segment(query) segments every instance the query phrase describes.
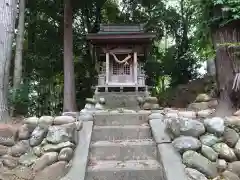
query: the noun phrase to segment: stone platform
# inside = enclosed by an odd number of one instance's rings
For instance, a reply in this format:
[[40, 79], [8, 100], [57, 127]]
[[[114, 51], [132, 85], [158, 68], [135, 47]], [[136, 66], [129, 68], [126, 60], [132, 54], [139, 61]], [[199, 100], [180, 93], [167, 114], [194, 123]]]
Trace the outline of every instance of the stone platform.
[[113, 109], [118, 108], [122, 108], [138, 110], [139, 108], [138, 99], [137, 101], [138, 97], [142, 97], [143, 98], [149, 96], [148, 92], [110, 92], [112, 93], [106, 92], [97, 92], [99, 93], [95, 93], [94, 98], [98, 100], [100, 99], [98, 98], [104, 98], [106, 102], [106, 108]]

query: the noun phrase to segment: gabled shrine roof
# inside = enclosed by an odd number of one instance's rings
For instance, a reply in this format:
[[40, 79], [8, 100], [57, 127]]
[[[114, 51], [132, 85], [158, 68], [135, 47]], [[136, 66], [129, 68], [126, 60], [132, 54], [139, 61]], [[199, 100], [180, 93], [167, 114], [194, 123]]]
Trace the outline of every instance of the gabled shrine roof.
[[141, 24], [136, 25], [116, 24], [101, 24], [100, 27], [100, 29], [98, 33], [90, 33], [86, 36], [89, 41], [90, 39], [92, 43], [97, 43], [114, 42], [118, 41], [118, 42], [122, 41], [126, 42], [148, 42], [155, 37], [155, 33], [151, 32], [144, 32], [144, 26]]
[[115, 24], [101, 24], [100, 27], [100, 32], [99, 30], [98, 34], [122, 34], [137, 33], [144, 32], [144, 28], [142, 24], [136, 25], [131, 25]]

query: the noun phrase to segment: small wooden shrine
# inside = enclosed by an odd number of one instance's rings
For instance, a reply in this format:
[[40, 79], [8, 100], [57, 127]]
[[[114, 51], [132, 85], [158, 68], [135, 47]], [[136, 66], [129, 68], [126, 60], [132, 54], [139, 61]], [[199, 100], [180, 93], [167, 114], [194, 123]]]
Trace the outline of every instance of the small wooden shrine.
[[147, 87], [145, 83], [145, 76], [143, 68], [145, 62], [148, 54], [148, 50], [151, 44], [152, 39], [155, 37], [155, 33], [150, 33], [144, 32], [143, 25], [100, 25], [100, 31], [97, 33], [91, 33], [87, 35], [87, 38], [91, 45], [92, 45], [93, 53], [96, 57], [97, 61], [98, 79], [98, 83], [96, 86], [96, 92], [107, 92], [112, 91], [121, 92], [127, 90], [128, 91], [147, 91]]

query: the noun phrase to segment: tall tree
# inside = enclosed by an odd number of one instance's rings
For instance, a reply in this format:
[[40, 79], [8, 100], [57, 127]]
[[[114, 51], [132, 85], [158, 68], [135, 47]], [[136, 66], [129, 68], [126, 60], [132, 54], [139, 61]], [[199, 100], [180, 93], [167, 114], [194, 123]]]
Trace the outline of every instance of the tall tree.
[[18, 27], [18, 31], [16, 41], [16, 47], [14, 64], [14, 68], [13, 85], [14, 92], [13, 94], [13, 98], [15, 101], [17, 91], [19, 88], [21, 83], [22, 77], [22, 61], [23, 45], [24, 37], [25, 13], [25, 0], [19, 0], [19, 14]]
[[10, 63], [12, 51], [12, 45], [14, 36], [14, 32], [16, 17], [16, 0], [1, 0], [0, 3], [0, 122], [6, 122], [9, 120], [8, 103], [7, 98], [8, 94], [9, 72]]
[[16, 48], [15, 57], [14, 64], [15, 62], [14, 69], [13, 87], [15, 89], [18, 89], [21, 82], [22, 74], [22, 53], [23, 49], [24, 31], [25, 7], [25, 0], [19, 0], [19, 14], [18, 31], [16, 41]]
[[65, 3], [64, 14], [64, 98], [63, 111], [75, 111], [76, 109], [76, 101], [75, 82], [74, 70], [73, 55], [73, 25], [72, 27], [73, 21], [72, 1], [73, 0], [65, 0], [64, 3]]

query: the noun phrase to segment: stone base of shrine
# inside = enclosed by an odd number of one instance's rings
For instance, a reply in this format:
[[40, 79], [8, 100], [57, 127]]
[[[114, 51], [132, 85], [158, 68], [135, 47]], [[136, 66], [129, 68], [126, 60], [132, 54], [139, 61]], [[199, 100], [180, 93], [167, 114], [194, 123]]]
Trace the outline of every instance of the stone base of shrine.
[[99, 85], [95, 87], [95, 93], [98, 94], [96, 93], [107, 92], [148, 92], [148, 86], [144, 85], [125, 84], [123, 85], [116, 84], [112, 84], [110, 85]]
[[100, 99], [98, 98], [105, 98], [106, 104], [105, 106], [110, 109], [119, 108], [123, 108], [136, 110], [140, 109], [139, 103], [138, 101], [138, 97], [142, 97], [143, 98], [149, 96], [149, 94], [147, 91], [144, 91], [140, 92], [95, 92], [94, 98], [98, 100]]

